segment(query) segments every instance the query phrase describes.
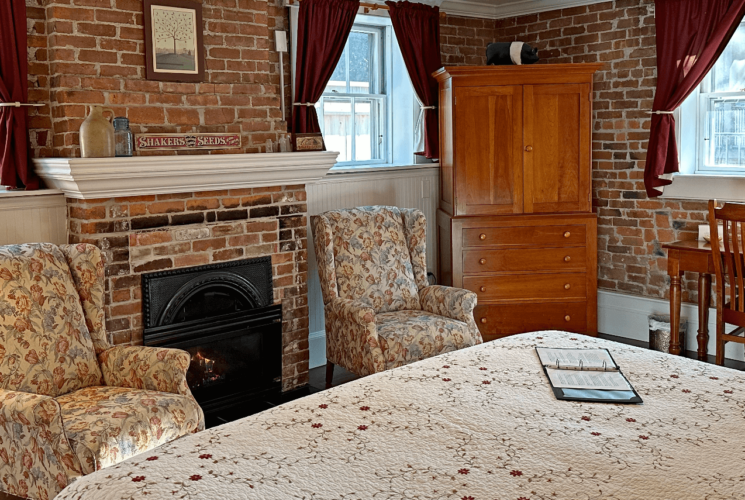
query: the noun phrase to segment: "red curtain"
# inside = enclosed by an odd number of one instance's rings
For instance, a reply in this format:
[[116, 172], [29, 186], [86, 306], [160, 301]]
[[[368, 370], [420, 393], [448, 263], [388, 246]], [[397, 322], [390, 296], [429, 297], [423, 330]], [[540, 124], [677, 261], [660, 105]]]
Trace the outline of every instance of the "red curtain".
[[395, 2], [386, 0], [392, 23], [404, 61], [417, 96], [425, 107], [435, 107], [424, 111], [424, 151], [416, 153], [431, 159], [439, 158], [439, 133], [438, 114], [436, 108], [439, 94], [437, 81], [430, 75], [441, 67], [439, 8], [405, 1]]
[[[26, 8], [24, 0], [2, 0], [0, 4], [0, 103], [15, 102], [26, 103], [28, 94], [27, 81], [27, 53]], [[14, 187], [24, 186], [28, 189], [38, 189], [38, 179], [31, 168], [27, 134], [25, 107], [0, 107], [0, 185]]]
[[[653, 104], [650, 135], [644, 177], [647, 194], [651, 197], [659, 196], [661, 192], [655, 188], [671, 184], [671, 180], [659, 176], [678, 172], [678, 157], [675, 136], [675, 123], [671, 114], [700, 83], [713, 66], [737, 28], [745, 13], [745, 0], [655, 0], [655, 14], [657, 57], [657, 87]], [[668, 113], [653, 113], [660, 111]]]
[[296, 133], [320, 133], [318, 118], [314, 105], [320, 98], [343, 52], [360, 4], [359, 0], [304, 0], [300, 3], [297, 32], [296, 83], [293, 111], [293, 125], [292, 130]]

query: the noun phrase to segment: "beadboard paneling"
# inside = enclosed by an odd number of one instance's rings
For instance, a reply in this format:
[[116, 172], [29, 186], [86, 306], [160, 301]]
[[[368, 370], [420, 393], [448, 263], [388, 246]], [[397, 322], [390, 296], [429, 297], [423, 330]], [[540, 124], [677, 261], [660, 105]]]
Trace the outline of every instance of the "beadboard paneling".
[[[437, 259], [434, 227], [437, 207], [439, 183], [439, 165], [402, 170], [388, 171], [384, 170], [361, 173], [330, 175], [317, 183], [306, 185], [309, 216], [329, 210], [371, 205], [388, 205], [406, 208], [418, 208], [423, 211], [427, 220], [427, 264], [430, 271], [435, 272]], [[310, 363], [311, 368], [325, 364], [325, 349], [323, 305], [310, 227], [308, 227], [309, 255], [308, 275], [309, 299]]]
[[36, 192], [0, 193], [0, 245], [17, 244], [35, 242], [49, 242], [57, 244], [67, 244], [66, 200], [61, 192], [54, 190], [46, 190]]

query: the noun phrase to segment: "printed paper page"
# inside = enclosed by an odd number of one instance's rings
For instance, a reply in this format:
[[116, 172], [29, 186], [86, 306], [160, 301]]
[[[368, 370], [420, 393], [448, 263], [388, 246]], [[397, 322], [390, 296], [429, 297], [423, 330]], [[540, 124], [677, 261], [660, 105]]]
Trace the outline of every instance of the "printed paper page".
[[583, 369], [617, 369], [618, 367], [613, 361], [609, 353], [606, 349], [572, 349], [548, 348], [538, 347], [536, 350], [543, 365], [547, 367], [566, 369], [576, 369], [580, 367], [580, 362]]
[[630, 385], [619, 371], [596, 371], [562, 370], [547, 368], [546, 371], [554, 387], [559, 388], [584, 389], [607, 390], [631, 390]]

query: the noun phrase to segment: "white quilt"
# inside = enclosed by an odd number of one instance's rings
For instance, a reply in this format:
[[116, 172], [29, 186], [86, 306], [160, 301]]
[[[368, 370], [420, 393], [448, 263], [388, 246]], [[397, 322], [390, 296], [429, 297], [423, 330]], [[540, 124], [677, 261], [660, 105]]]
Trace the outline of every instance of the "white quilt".
[[[745, 499], [745, 373], [625, 345], [562, 332], [540, 332], [509, 337], [361, 379], [177, 441], [77, 480], [56, 497], [61, 500], [171, 499], [455, 499], [459, 500], [698, 499]], [[607, 347], [644, 400], [643, 406], [556, 401], [534, 352], [534, 346]]]

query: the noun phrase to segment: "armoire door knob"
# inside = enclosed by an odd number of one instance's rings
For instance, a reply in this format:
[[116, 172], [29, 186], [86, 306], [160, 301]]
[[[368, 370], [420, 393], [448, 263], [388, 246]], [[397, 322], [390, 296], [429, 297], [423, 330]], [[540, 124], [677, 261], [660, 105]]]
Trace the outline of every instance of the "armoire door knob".
[[568, 283], [564, 285], [564, 289], [567, 290], [569, 290], [571, 287], [572, 286]]
[[569, 231], [567, 231], [563, 233], [563, 235], [565, 238], [569, 238], [571, 234], [571, 232]]
[[527, 145], [525, 148], [526, 153], [527, 152], [531, 152], [533, 151], [533, 147], [531, 145]]
[[486, 291], [486, 287], [485, 286], [481, 286], [480, 289], [481, 292], [485, 292]]
[[486, 259], [485, 258], [481, 258], [479, 261], [480, 264], [483, 265], [486, 263]]
[[564, 318], [566, 322], [569, 322], [571, 319], [572, 318], [568, 315], [567, 314]]
[[566, 262], [570, 262], [571, 261], [571, 257], [568, 255], [564, 257], [564, 261]]
[[486, 234], [482, 233], [481, 233], [479, 237], [481, 241], [486, 239]]
[[480, 320], [481, 323], [484, 324], [488, 321], [487, 320], [485, 317], [482, 317]]

